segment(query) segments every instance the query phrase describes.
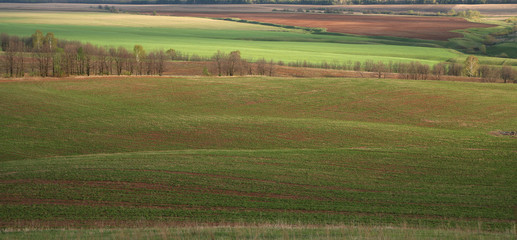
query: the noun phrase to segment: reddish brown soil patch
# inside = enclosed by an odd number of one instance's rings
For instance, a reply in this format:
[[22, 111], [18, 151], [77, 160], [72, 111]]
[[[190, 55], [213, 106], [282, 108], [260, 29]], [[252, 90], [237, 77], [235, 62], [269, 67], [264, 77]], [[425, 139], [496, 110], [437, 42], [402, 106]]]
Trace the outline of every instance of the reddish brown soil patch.
[[456, 37], [462, 37], [461, 34], [451, 32], [449, 31], [460, 29], [490, 27], [495, 25], [475, 23], [469, 22], [462, 18], [446, 17], [430, 17], [400, 16], [344, 15], [316, 14], [292, 14], [260, 13], [173, 13], [178, 16], [225, 18], [229, 17], [262, 22], [294, 26], [318, 28], [326, 28], [328, 32], [342, 33], [375, 36], [387, 36], [424, 39], [433, 40], [445, 40]]

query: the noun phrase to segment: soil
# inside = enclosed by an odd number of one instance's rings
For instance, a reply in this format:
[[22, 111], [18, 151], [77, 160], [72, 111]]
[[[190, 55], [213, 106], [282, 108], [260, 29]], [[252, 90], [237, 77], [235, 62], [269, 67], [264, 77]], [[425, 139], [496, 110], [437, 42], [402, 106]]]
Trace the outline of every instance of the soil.
[[451, 32], [450, 31], [461, 29], [474, 28], [491, 27], [496, 25], [476, 23], [470, 22], [462, 18], [452, 17], [432, 17], [410, 16], [374, 15], [343, 15], [321, 14], [283, 13], [235, 13], [231, 12], [225, 13], [195, 13], [179, 12], [172, 15], [177, 16], [207, 17], [214, 18], [237, 18], [247, 20], [293, 26], [317, 28], [325, 28], [329, 32], [352, 34], [372, 36], [384, 36], [412, 38], [431, 40], [441, 40], [445, 41], [450, 38], [462, 37], [462, 34]]

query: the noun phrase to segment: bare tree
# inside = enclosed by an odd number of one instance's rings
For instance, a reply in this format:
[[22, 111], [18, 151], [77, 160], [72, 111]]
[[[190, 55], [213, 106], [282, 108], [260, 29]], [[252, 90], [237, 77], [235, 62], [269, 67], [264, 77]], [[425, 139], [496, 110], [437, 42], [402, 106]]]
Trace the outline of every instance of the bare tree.
[[256, 71], [258, 75], [265, 75], [266, 73], [266, 63], [265, 59], [261, 58], [263, 59], [261, 59], [256, 62], [257, 70], [258, 71]]
[[217, 74], [218, 76], [222, 76], [224, 66], [226, 61], [227, 55], [224, 53], [218, 50], [212, 57], [212, 59], [214, 62], [216, 66]]
[[409, 79], [410, 77], [409, 71], [409, 67], [410, 65], [406, 63], [398, 63], [397, 70], [401, 77], [405, 79]]
[[117, 50], [113, 47], [111, 47], [108, 51], [109, 56], [108, 59], [108, 69], [109, 75], [113, 75], [113, 67], [114, 63], [116, 60]]
[[6, 46], [4, 51], [5, 53], [5, 66], [6, 70], [5, 71], [7, 75], [7, 76], [11, 77], [15, 76], [15, 70], [17, 50], [17, 41], [19, 41], [20, 40], [13, 38], [15, 37], [11, 37], [8, 42]]
[[147, 56], [147, 69], [146, 74], [149, 75], [153, 75], [157, 72], [156, 69], [157, 66], [156, 61], [156, 56], [154, 52], [150, 52]]
[[353, 68], [354, 71], [361, 71], [361, 63], [360, 61], [356, 61]]
[[78, 68], [77, 64], [78, 56], [78, 50], [79, 46], [75, 44], [67, 44], [64, 48], [64, 72], [68, 75], [72, 75], [78, 72], [77, 68]]
[[364, 71], [369, 72], [374, 72], [375, 70], [375, 62], [374, 64], [373, 60], [366, 60], [364, 63]]
[[375, 64], [374, 65], [374, 69], [379, 79], [383, 77], [384, 76], [385, 78], [385, 74], [387, 70], [387, 66], [382, 62], [380, 61]]
[[420, 78], [422, 80], [427, 80], [430, 70], [429, 66], [425, 64], [421, 64], [420, 62], [416, 62], [418, 75], [417, 79]]
[[505, 65], [503, 65], [501, 69], [501, 77], [504, 81], [504, 83], [508, 83], [507, 82], [514, 79], [516, 75], [515, 69], [514, 71], [511, 66]]
[[84, 55], [85, 71], [87, 76], [89, 76], [95, 73], [95, 65], [94, 58], [96, 49], [95, 48], [92, 44], [88, 43], [87, 44], [83, 46]]
[[461, 76], [461, 74], [463, 67], [461, 64], [457, 63], [449, 63], [448, 70], [448, 75], [457, 76]]
[[127, 62], [129, 57], [129, 53], [128, 52], [125, 48], [121, 47], [119, 47], [116, 52], [115, 55], [115, 63], [116, 67], [117, 75], [121, 75], [123, 71], [123, 69], [127, 66]]
[[157, 71], [158, 75], [162, 76], [165, 70], [165, 65], [166, 57], [165, 53], [161, 50], [157, 53]]
[[269, 76], [273, 76], [275, 68], [274, 69], [274, 64], [273, 60], [270, 60], [268, 65], [268, 69], [266, 70], [268, 70], [268, 74]]
[[433, 66], [432, 73], [434, 76], [436, 80], [440, 80], [442, 75], [446, 74], [446, 67], [445, 63], [438, 63]]
[[478, 76], [480, 76], [484, 82], [495, 82], [501, 75], [500, 69], [486, 65], [481, 65], [478, 70]]
[[107, 74], [109, 74], [109, 64], [108, 62], [109, 58], [108, 53], [104, 47], [100, 46], [101, 47], [96, 47], [96, 52], [95, 50], [96, 55], [98, 70], [98, 74], [102, 75]]
[[227, 66], [227, 75], [232, 76], [234, 76], [236, 72], [240, 70], [240, 62], [241, 60], [240, 51], [233, 51], [228, 55]]

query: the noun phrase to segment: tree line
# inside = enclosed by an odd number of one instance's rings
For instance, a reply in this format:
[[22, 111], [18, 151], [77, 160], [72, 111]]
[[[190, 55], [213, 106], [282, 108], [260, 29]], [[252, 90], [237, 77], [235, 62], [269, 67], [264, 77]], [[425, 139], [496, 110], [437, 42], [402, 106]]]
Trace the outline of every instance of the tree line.
[[478, 59], [474, 56], [470, 56], [463, 62], [442, 62], [432, 66], [415, 61], [411, 62], [387, 62], [368, 60], [363, 62], [359, 61], [338, 61], [315, 63], [300, 61], [286, 63], [279, 61], [261, 59], [251, 62], [241, 57], [240, 51], [233, 51], [229, 53], [218, 51], [210, 57], [201, 56], [194, 54], [190, 55], [173, 49], [147, 52], [141, 45], [135, 45], [131, 52], [123, 47], [108, 47], [96, 46], [89, 43], [84, 44], [77, 41], [58, 40], [53, 33], [43, 34], [40, 30], [28, 37], [11, 36], [5, 33], [0, 34], [0, 45], [4, 55], [0, 57], [0, 75], [7, 77], [21, 77], [27, 75], [47, 77], [51, 76], [58, 77], [76, 75], [162, 75], [166, 70], [166, 61], [203, 61], [208, 63], [203, 71], [203, 75], [229, 76], [244, 75], [274, 75], [276, 67], [286, 65], [292, 67], [317, 68], [356, 71], [362, 75], [362, 72], [374, 72], [378, 78], [383, 78], [388, 73], [398, 73], [400, 78], [421, 80], [432, 79], [440, 79], [444, 75], [455, 76], [478, 77], [487, 82], [494, 82], [501, 79], [505, 82], [517, 82], [517, 71], [508, 65], [496, 66], [480, 64]]
[[57, 39], [53, 33], [44, 34], [38, 30], [29, 37], [11, 36], [5, 33], [0, 33], [0, 47], [4, 54], [0, 58], [0, 76], [11, 77], [22, 77], [26, 75], [46, 77], [52, 76], [57, 77], [76, 75], [161, 75], [166, 71], [166, 61], [205, 61], [210, 63], [204, 71], [205, 75], [231, 76], [238, 75], [273, 75], [274, 63], [271, 59], [268, 63], [264, 58], [252, 63], [242, 58], [239, 51], [234, 51], [228, 54], [218, 50], [212, 57], [205, 57], [194, 54], [190, 55], [173, 49], [147, 52], [141, 45], [137, 45], [130, 51], [123, 47], [106, 47], [93, 45], [89, 43], [84, 44], [77, 41], [69, 41]]
[[389, 73], [397, 73], [399, 77], [403, 79], [426, 80], [430, 79], [439, 80], [444, 76], [480, 77], [483, 82], [495, 82], [502, 79], [506, 83], [512, 82], [517, 83], [517, 71], [511, 65], [494, 66], [492, 65], [480, 64], [478, 59], [474, 56], [468, 56], [464, 62], [457, 62], [455, 61], [438, 63], [432, 66], [415, 61], [409, 62], [395, 62], [391, 61], [387, 63], [380, 61], [376, 62], [372, 60], [367, 60], [363, 62], [359, 61], [347, 61], [343, 62], [335, 61], [330, 62], [324, 61], [320, 63], [313, 63], [306, 61], [299, 61], [286, 64], [292, 67], [317, 68], [354, 71], [360, 72], [373, 72], [379, 78], [384, 78]]
[[50, 76], [89, 75], [162, 75], [165, 69], [164, 65], [167, 58], [165, 51], [153, 51], [148, 53], [139, 45], [135, 45], [133, 51], [129, 51], [125, 48], [121, 47], [116, 48], [112, 47], [108, 48], [100, 46], [96, 46], [89, 43], [84, 44], [77, 41], [58, 40], [53, 33], [44, 34], [38, 30], [29, 37], [10, 36], [5, 33], [0, 34], [1, 48], [5, 55], [1, 58], [4, 74], [8, 77], [20, 77], [26, 74], [45, 77]]

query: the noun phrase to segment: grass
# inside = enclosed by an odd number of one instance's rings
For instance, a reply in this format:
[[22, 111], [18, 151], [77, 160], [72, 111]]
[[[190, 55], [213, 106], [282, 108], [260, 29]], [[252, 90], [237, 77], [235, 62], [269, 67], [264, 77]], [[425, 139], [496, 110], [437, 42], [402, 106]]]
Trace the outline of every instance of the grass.
[[[515, 128], [515, 116], [511, 113], [515, 107], [515, 85], [500, 85], [394, 81], [372, 81], [328, 79], [286, 81], [281, 79], [246, 78], [242, 79], [196, 78], [161, 78], [143, 82], [138, 78], [108, 80], [104, 78], [53, 82], [4, 83], [0, 91], [0, 105], [6, 128], [2, 129], [2, 137], [15, 136], [19, 139], [4, 139], [3, 144], [3, 157], [26, 158], [44, 157], [46, 152], [52, 153], [58, 149], [67, 155], [97, 152], [123, 152], [127, 149], [140, 150], [131, 146], [135, 141], [148, 142], [145, 135], [154, 133], [166, 138], [176, 131], [192, 137], [177, 142], [184, 148], [206, 148], [205, 143], [209, 146], [217, 144], [225, 148], [229, 146], [249, 148], [251, 141], [259, 148], [269, 148], [278, 144], [285, 146], [299, 146], [297, 141], [275, 137], [260, 136], [261, 129], [254, 126], [256, 121], [263, 123], [264, 127], [295, 132], [310, 126], [315, 130], [314, 135], [338, 131], [343, 134], [322, 135], [327, 137], [300, 136], [308, 139], [307, 145], [336, 147], [349, 146], [362, 146], [367, 143], [377, 144], [387, 142], [398, 141], [402, 144], [414, 143], [421, 133], [411, 139], [397, 139], [410, 131], [420, 132], [465, 129], [483, 129], [478, 134], [485, 134], [490, 131]], [[394, 129], [401, 135], [362, 136], [358, 139], [346, 139], [346, 135], [361, 135], [371, 129], [384, 133]], [[109, 148], [88, 149], [85, 141], [102, 143]], [[224, 127], [221, 131], [236, 135], [232, 138], [222, 136], [209, 125]], [[155, 150], [169, 150], [169, 145], [162, 148], [153, 143]], [[196, 136], [203, 136], [204, 142], [195, 142]], [[73, 137], [77, 134], [78, 139], [68, 140], [62, 136]], [[117, 138], [118, 146], [111, 143], [112, 138]], [[31, 116], [38, 116], [35, 126]], [[130, 133], [134, 134], [131, 138], [121, 137]], [[35, 148], [30, 144], [41, 145], [41, 149]], [[436, 139], [438, 145], [444, 139]], [[263, 138], [254, 140], [251, 136]], [[392, 136], [389, 140], [382, 136]], [[70, 114], [61, 115], [62, 111]], [[485, 88], [491, 89], [487, 94]], [[221, 137], [227, 140], [222, 142]]]
[[[100, 45], [117, 46], [123, 46], [131, 49], [136, 44], [141, 44], [147, 49], [166, 49], [173, 48], [183, 52], [205, 56], [212, 56], [217, 50], [228, 51], [240, 50], [244, 58], [257, 60], [261, 58], [272, 59], [277, 61], [292, 62], [305, 60], [318, 63], [324, 61], [330, 62], [361, 61], [372, 60], [388, 62], [399, 62], [420, 61], [428, 64], [432, 64], [461, 56], [458, 52], [440, 47], [442, 43], [435, 41], [429, 41], [384, 37], [373, 37], [349, 35], [313, 34], [254, 24], [249, 24], [198, 18], [154, 16], [145, 16], [122, 14], [94, 13], [55, 13], [41, 12], [21, 13], [1, 12], [8, 15], [0, 20], [0, 32], [6, 32], [10, 34], [29, 36], [38, 29], [44, 32], [52, 32], [59, 38], [89, 42]], [[67, 22], [68, 18], [75, 19]], [[88, 21], [83, 19], [93, 19]]]
[[[497, 27], [485, 28], [475, 28], [459, 30], [454, 31], [464, 35], [464, 38], [458, 38], [450, 39], [448, 43], [450, 48], [463, 49], [467, 52], [474, 52], [474, 49], [480, 49], [485, 43], [485, 39], [488, 35], [500, 32], [512, 27], [514, 25], [500, 21], [494, 21], [482, 19], [478, 19], [477, 21], [491, 24], [499, 25]], [[502, 63], [517, 66], [517, 43], [514, 36], [513, 39], [508, 39], [499, 37], [495, 43], [486, 45], [486, 54], [492, 57], [480, 56], [481, 63], [488, 64], [502, 65]], [[496, 57], [492, 56], [499, 56], [501, 55], [506, 55], [506, 58]]]
[[[305, 226], [351, 225], [414, 227], [416, 236], [426, 229], [468, 229], [458, 235], [467, 237], [490, 231], [487, 236], [511, 238], [511, 229], [515, 227], [515, 205], [517, 182], [514, 170], [517, 166], [516, 138], [491, 134], [517, 129], [515, 85], [446, 82], [358, 79], [296, 79], [251, 77], [247, 78], [93, 78], [44, 81], [5, 82], [0, 84], [0, 154], [0, 225], [6, 228], [84, 227], [198, 223], [267, 224], [278, 222]], [[35, 230], [35, 236], [61, 233]], [[283, 230], [265, 230], [277, 237]], [[224, 229], [221, 234], [238, 234], [233, 230]], [[154, 230], [135, 230], [152, 235]], [[331, 230], [339, 236], [342, 229]], [[454, 231], [443, 234], [455, 237]], [[380, 229], [378, 235], [391, 230]], [[84, 234], [80, 231], [65, 234]], [[108, 230], [114, 234], [119, 230]]]
[[331, 226], [321, 227], [299, 226], [293, 226], [278, 224], [277, 225], [255, 226], [216, 226], [176, 227], [172, 228], [168, 227], [157, 227], [130, 229], [106, 229], [56, 230], [28, 230], [21, 232], [8, 232], [4, 234], [4, 239], [83, 239], [87, 238], [92, 239], [118, 239], [122, 238], [155, 239], [271, 239], [341, 239], [345, 238], [362, 239], [471, 239], [513, 239], [513, 233], [500, 233], [473, 231], [467, 231], [460, 229], [424, 229], [384, 227], [360, 226]]

